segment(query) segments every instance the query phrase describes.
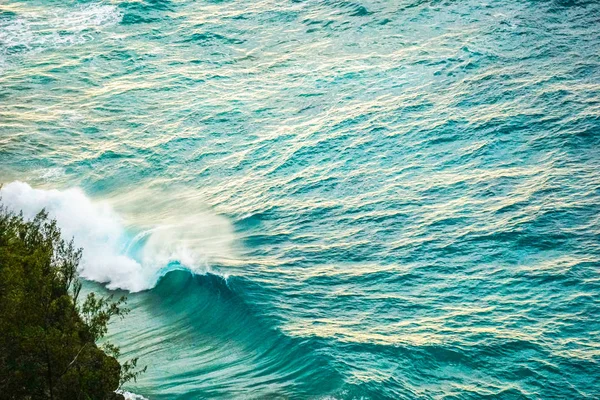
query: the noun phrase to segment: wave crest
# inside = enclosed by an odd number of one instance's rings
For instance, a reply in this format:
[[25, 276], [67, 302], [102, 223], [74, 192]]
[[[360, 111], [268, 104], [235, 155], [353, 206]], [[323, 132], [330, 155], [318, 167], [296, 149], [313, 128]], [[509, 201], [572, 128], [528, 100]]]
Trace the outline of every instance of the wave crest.
[[86, 279], [106, 283], [109, 289], [123, 289], [135, 292], [152, 288], [161, 276], [172, 269], [185, 268], [197, 273], [207, 272], [211, 262], [226, 259], [232, 255], [233, 230], [228, 220], [220, 216], [201, 211], [183, 216], [162, 216], [160, 223], [153, 223], [150, 227], [135, 234], [134, 229], [126, 229], [126, 221], [106, 202], [92, 201], [79, 187], [63, 190], [46, 190], [33, 188], [25, 182], [16, 181], [3, 186], [0, 190], [2, 201], [9, 210], [16, 212], [22, 211], [25, 218], [31, 219], [44, 207], [51, 218], [56, 219], [65, 239], [73, 238], [76, 246], [84, 249], [80, 269], [81, 276]]

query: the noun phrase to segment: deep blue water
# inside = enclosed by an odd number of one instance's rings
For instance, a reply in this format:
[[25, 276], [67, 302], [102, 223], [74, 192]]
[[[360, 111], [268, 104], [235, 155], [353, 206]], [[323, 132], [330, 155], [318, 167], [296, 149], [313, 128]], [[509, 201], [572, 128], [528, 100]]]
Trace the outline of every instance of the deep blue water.
[[600, 399], [600, 2], [579, 0], [480, 1], [370, 0], [247, 0], [7, 1], [0, 3], [0, 178], [3, 202], [30, 215], [45, 206], [84, 250], [82, 270], [87, 290], [129, 292], [130, 316], [112, 324], [109, 339], [122, 347], [125, 358], [137, 356], [149, 371], [127, 389], [151, 399], [243, 398], [322, 399]]

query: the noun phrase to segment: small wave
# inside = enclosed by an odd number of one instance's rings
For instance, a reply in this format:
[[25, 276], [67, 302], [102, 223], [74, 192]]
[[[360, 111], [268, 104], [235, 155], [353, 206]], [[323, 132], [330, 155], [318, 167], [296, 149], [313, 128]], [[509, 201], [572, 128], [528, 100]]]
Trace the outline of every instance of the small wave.
[[50, 190], [36, 189], [24, 182], [16, 181], [2, 187], [0, 194], [3, 203], [14, 212], [22, 211], [25, 218], [31, 219], [43, 208], [57, 221], [65, 239], [73, 238], [76, 246], [84, 248], [80, 269], [81, 277], [106, 284], [109, 289], [123, 289], [135, 292], [152, 288], [161, 276], [171, 270], [184, 268], [196, 273], [204, 273], [209, 271], [210, 262], [230, 254], [233, 240], [232, 228], [225, 218], [204, 212], [188, 215], [181, 221], [165, 218], [163, 223], [154, 226], [137, 234], [133, 234], [126, 228], [125, 220], [106, 202], [94, 202], [78, 188], [63, 190]]

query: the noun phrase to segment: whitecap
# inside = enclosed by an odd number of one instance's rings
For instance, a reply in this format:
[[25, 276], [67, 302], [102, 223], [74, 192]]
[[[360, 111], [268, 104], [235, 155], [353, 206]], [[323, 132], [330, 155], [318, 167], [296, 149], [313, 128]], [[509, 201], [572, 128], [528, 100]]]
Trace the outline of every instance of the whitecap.
[[143, 396], [127, 391], [119, 390], [117, 390], [116, 393], [122, 394], [125, 398], [127, 400], [149, 400]]
[[204, 211], [193, 213], [178, 214], [181, 220], [163, 216], [150, 228], [133, 235], [134, 229], [126, 229], [126, 222], [107, 201], [92, 201], [81, 189], [51, 190], [37, 189], [24, 182], [16, 181], [3, 186], [0, 192], [3, 204], [10, 210], [16, 212], [22, 211], [26, 219], [32, 218], [44, 207], [51, 218], [56, 219], [65, 239], [73, 238], [75, 245], [84, 249], [80, 269], [81, 276], [86, 279], [104, 283], [111, 289], [124, 289], [134, 292], [151, 288], [169, 269], [185, 268], [197, 273], [208, 272], [211, 261], [230, 256], [233, 242], [233, 230], [228, 220], [223, 217]]
[[39, 51], [49, 48], [54, 48], [67, 45], [80, 44], [93, 39], [95, 33], [105, 27], [119, 23], [122, 18], [122, 14], [115, 5], [109, 5], [98, 3], [94, 3], [78, 7], [74, 10], [54, 7], [48, 8], [37, 8], [32, 11], [23, 12], [14, 18], [0, 18], [0, 54], [4, 53], [0, 62], [0, 66], [6, 66], [10, 54], [21, 53], [27, 51]]

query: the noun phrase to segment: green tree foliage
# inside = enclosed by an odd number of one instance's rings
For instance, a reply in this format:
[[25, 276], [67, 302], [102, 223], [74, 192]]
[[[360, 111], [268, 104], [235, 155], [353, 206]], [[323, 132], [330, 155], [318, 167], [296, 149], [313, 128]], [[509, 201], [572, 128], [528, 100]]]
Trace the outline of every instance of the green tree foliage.
[[114, 393], [122, 384], [137, 377], [143, 371], [136, 371], [137, 358], [120, 365], [117, 360], [119, 349], [107, 342], [100, 347], [95, 343], [107, 333], [107, 326], [112, 317], [122, 318], [129, 310], [124, 307], [125, 297], [114, 301], [112, 297], [103, 298], [90, 293], [85, 300], [80, 300], [81, 283], [78, 276], [78, 267], [83, 250], [75, 248], [73, 242], [64, 242], [55, 221], [48, 218], [47, 212], [42, 211], [31, 221], [25, 220], [21, 214], [13, 214], [0, 204], [0, 399], [69, 399], [96, 400], [116, 399], [122, 397]]

